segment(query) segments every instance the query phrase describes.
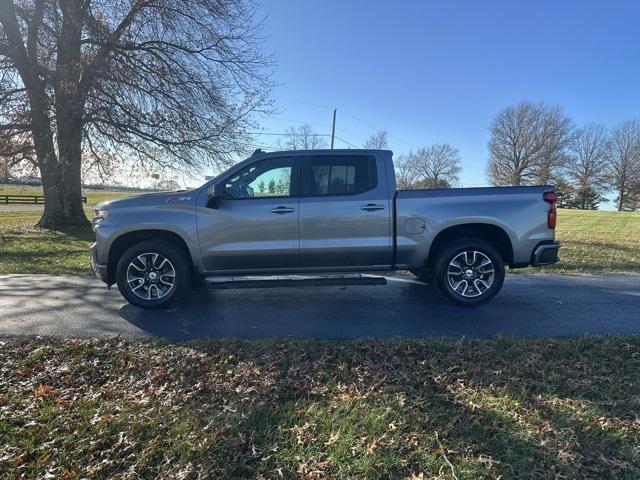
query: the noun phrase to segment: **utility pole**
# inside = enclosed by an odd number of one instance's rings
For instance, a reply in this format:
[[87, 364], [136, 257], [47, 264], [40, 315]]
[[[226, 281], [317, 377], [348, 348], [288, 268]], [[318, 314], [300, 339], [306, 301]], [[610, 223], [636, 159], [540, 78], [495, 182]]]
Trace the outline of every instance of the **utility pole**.
[[336, 116], [337, 108], [334, 108], [333, 115], [332, 131], [331, 140], [331, 149], [334, 149], [335, 129], [336, 120]]

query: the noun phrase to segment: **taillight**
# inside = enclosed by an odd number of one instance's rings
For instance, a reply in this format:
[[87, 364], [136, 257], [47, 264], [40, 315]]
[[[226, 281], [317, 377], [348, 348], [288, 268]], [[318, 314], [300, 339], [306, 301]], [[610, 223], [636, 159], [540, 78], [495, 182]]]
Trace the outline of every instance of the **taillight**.
[[557, 196], [556, 192], [551, 191], [549, 192], [544, 192], [543, 197], [544, 201], [550, 204], [550, 208], [548, 212], [547, 222], [548, 224], [548, 228], [552, 229], [556, 229], [557, 217]]

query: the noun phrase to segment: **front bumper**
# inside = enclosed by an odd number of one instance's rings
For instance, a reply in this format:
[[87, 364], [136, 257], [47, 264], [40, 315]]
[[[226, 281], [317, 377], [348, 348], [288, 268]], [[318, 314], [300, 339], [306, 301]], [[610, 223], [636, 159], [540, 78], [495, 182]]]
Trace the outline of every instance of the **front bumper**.
[[108, 270], [107, 265], [102, 265], [97, 262], [97, 255], [96, 242], [90, 246], [90, 262], [91, 268], [95, 275], [99, 278], [106, 283], [108, 283]]
[[552, 264], [557, 263], [559, 260], [558, 253], [560, 246], [559, 242], [555, 241], [538, 245], [534, 250], [531, 259], [531, 266], [540, 266]]

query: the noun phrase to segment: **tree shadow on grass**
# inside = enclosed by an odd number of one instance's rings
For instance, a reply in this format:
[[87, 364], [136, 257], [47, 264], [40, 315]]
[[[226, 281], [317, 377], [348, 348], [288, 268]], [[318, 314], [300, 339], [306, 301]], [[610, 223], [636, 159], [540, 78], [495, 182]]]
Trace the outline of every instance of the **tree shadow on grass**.
[[[76, 412], [79, 403], [61, 403], [45, 429], [68, 431], [74, 440], [54, 453], [104, 477], [127, 473], [153, 477], [268, 478], [404, 478], [414, 474], [429, 477], [488, 478], [638, 478], [640, 467], [638, 449], [639, 347], [638, 339], [598, 339], [517, 341], [500, 338], [488, 341], [404, 340], [333, 342], [279, 340], [259, 341], [233, 340], [177, 344], [129, 342], [118, 338], [63, 346], [73, 364], [62, 370], [46, 349], [36, 361], [52, 368], [33, 381], [80, 398], [84, 410]], [[24, 390], [25, 366], [16, 377]]]
[[[179, 414], [187, 423], [186, 431], [207, 431], [207, 448], [187, 451], [184, 460], [196, 464], [206, 458], [216, 458], [205, 472], [226, 478], [280, 477], [323, 478], [402, 478], [412, 473], [448, 477], [453, 470], [459, 478], [637, 478], [640, 468], [637, 445], [637, 425], [633, 427], [632, 393], [619, 389], [581, 391], [566, 387], [572, 380], [589, 381], [589, 374], [570, 370], [555, 372], [548, 383], [528, 373], [549, 365], [543, 359], [525, 360], [524, 356], [536, 353], [525, 348], [508, 347], [512, 365], [500, 359], [481, 358], [490, 351], [458, 355], [452, 342], [420, 344], [367, 341], [336, 345], [326, 342], [238, 342], [234, 345], [213, 343], [196, 347], [206, 356], [218, 357], [217, 350], [222, 346], [230, 355], [224, 369], [234, 379], [182, 404]], [[201, 399], [206, 398], [213, 404], [203, 416]]]

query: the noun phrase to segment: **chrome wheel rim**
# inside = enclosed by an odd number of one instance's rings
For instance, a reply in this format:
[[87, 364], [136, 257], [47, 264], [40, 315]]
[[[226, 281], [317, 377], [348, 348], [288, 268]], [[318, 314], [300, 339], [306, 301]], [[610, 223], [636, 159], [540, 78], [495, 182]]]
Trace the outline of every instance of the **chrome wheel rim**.
[[495, 275], [494, 266], [491, 260], [486, 255], [481, 252], [473, 250], [461, 252], [452, 259], [448, 266], [447, 275], [448, 284], [454, 292], [466, 298], [470, 298], [479, 297], [490, 288], [494, 281]]
[[141, 254], [134, 258], [130, 263], [127, 269], [127, 282], [131, 291], [138, 297], [144, 300], [158, 300], [163, 298], [169, 294], [175, 287], [175, 269], [171, 262], [165, 257], [157, 253], [151, 252]]

